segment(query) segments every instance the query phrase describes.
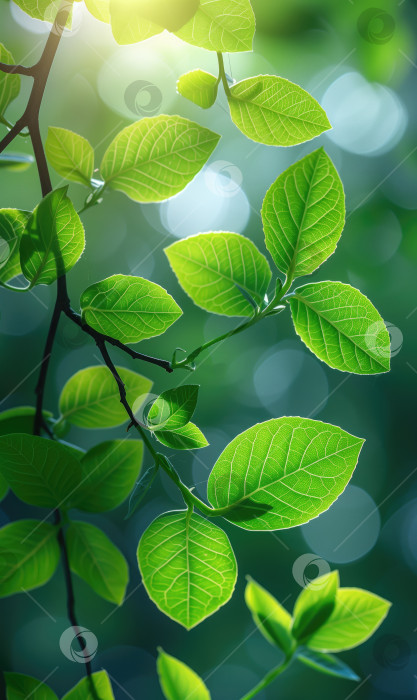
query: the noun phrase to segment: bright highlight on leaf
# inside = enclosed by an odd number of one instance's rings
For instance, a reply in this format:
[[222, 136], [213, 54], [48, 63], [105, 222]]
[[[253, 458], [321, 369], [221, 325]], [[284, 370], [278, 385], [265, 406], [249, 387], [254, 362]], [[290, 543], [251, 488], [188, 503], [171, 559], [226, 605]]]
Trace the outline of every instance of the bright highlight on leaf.
[[7, 254], [4, 260], [3, 256], [0, 265], [0, 283], [7, 283], [15, 277], [21, 274], [20, 255], [19, 248], [21, 239], [26, 227], [29, 213], [15, 209], [0, 209], [0, 254], [6, 252]]
[[57, 529], [51, 524], [33, 520], [19, 520], [9, 524], [0, 529], [0, 598], [42, 586], [52, 577], [59, 563], [60, 552], [57, 540]]
[[180, 38], [189, 43], [208, 50], [219, 52], [236, 52], [251, 51], [255, 29], [255, 17], [249, 0], [200, 0], [199, 7], [193, 18], [175, 34]]
[[186, 425], [191, 419], [197, 404], [199, 386], [195, 385], [183, 385], [176, 388], [165, 391], [155, 400], [151, 407], [147, 416], [147, 422], [149, 427], [153, 430], [175, 430]]
[[182, 75], [177, 82], [177, 89], [179, 94], [204, 109], [210, 108], [216, 101], [218, 89], [218, 81], [217, 77], [203, 70], [198, 69]]
[[157, 661], [157, 669], [162, 690], [166, 700], [185, 700], [186, 698], [194, 700], [210, 700], [211, 696], [207, 688], [201, 678], [190, 668], [185, 664], [174, 657], [169, 655], [160, 649]]
[[143, 278], [123, 275], [114, 275], [87, 288], [82, 295], [80, 301], [83, 319], [94, 329], [124, 343], [135, 343], [147, 338], [154, 337], [162, 334], [182, 315], [182, 311], [172, 297], [160, 286]]
[[338, 427], [317, 421], [295, 417], [287, 417], [270, 420], [256, 425], [236, 437], [225, 449], [214, 466], [208, 481], [208, 499], [215, 508], [230, 508], [225, 517], [241, 527], [251, 530], [274, 530], [296, 526], [307, 522], [327, 509], [344, 490], [351, 477], [364, 441], [351, 435]]
[[334, 251], [343, 229], [345, 220], [345, 200], [342, 182], [332, 162], [323, 149], [321, 148], [296, 163], [279, 176], [267, 193], [262, 208], [262, 215], [266, 244], [278, 268], [288, 276], [294, 278], [309, 274], [319, 267]]
[[0, 472], [7, 481], [10, 487], [18, 498], [28, 504], [43, 507], [61, 508], [67, 506], [69, 500], [79, 484], [81, 479], [81, 468], [79, 462], [69, 448], [55, 441], [31, 435], [16, 433], [0, 437]]
[[71, 131], [62, 128], [54, 127], [49, 127], [48, 134], [45, 144], [45, 150], [49, 161], [58, 174], [67, 179], [73, 181], [89, 186], [93, 175], [94, 165], [94, 151], [87, 139]]
[[301, 592], [296, 601], [293, 614], [294, 620], [292, 631], [293, 636], [301, 643], [313, 634], [316, 630], [320, 628], [329, 617], [334, 609], [336, 596], [337, 591], [339, 587], [339, 573], [335, 571], [315, 579]]
[[194, 424], [190, 422], [185, 425], [185, 426], [171, 430], [158, 430], [154, 432], [156, 439], [164, 445], [173, 449], [188, 450], [199, 449], [205, 447], [209, 444], [201, 430]]
[[228, 601], [233, 592], [237, 575], [236, 561], [227, 536], [222, 530], [210, 522], [197, 515], [180, 511], [162, 515], [155, 519], [142, 536], [138, 550], [138, 562], [144, 585], [150, 597], [161, 611], [188, 629], [192, 628], [217, 610]]
[[[108, 368], [103, 366], [88, 367], [78, 372], [71, 377], [64, 386], [59, 401], [59, 408], [61, 415], [60, 421], [65, 421], [82, 428], [106, 428], [120, 426], [128, 420], [127, 414], [120, 403], [118, 386]], [[128, 401], [135, 412], [140, 409], [152, 387], [152, 382], [144, 377], [125, 368], [117, 367], [117, 371], [125, 385]]]
[[83, 579], [98, 595], [111, 602], [121, 606], [123, 602], [129, 578], [128, 566], [125, 558], [104, 532], [90, 524], [78, 521], [71, 523], [66, 533], [69, 558], [71, 570]]
[[170, 264], [184, 290], [198, 306], [210, 312], [230, 316], [253, 316], [253, 306], [240, 290], [241, 287], [258, 305], [262, 302], [271, 278], [271, 272], [267, 260], [250, 240], [239, 234], [218, 232], [200, 234], [177, 241], [165, 249]]
[[84, 229], [80, 219], [71, 201], [67, 195], [67, 187], [55, 190], [47, 195], [34, 210], [28, 221], [25, 234], [22, 238], [20, 248], [20, 255], [22, 271], [32, 287], [37, 284], [52, 284], [58, 277], [67, 272], [74, 266], [82, 254], [85, 246]]
[[193, 179], [205, 164], [219, 142], [219, 135], [187, 119], [177, 116], [162, 115], [157, 117], [145, 118], [123, 129], [112, 142], [104, 155], [100, 169], [104, 180], [111, 188], [122, 191], [132, 199], [139, 202], [158, 202], [169, 198], [183, 190]]
[[232, 87], [229, 102], [231, 117], [236, 126], [249, 138], [260, 143], [277, 146], [290, 146], [302, 143], [318, 136], [325, 131], [332, 128], [324, 111], [315, 99], [307, 92], [297, 85], [283, 78], [267, 75], [263, 75], [243, 80]]
[[376, 595], [360, 589], [352, 588], [342, 588], [337, 591], [335, 605], [332, 613], [325, 623], [314, 633], [307, 642], [307, 646], [313, 650], [336, 652], [356, 647], [366, 641], [378, 628], [388, 613], [391, 603]]
[[359, 291], [347, 284], [327, 281], [305, 285], [297, 289], [289, 300], [296, 332], [311, 351], [332, 368], [358, 374], [376, 374], [390, 370], [390, 338], [382, 318], [370, 301]]
[[287, 655], [293, 651], [295, 642], [291, 635], [292, 621], [291, 615], [287, 611], [271, 594], [253, 580], [249, 579], [245, 592], [245, 598], [246, 604], [252, 614], [254, 620], [261, 632], [269, 642], [275, 645]]
[[[114, 700], [114, 696], [108, 675], [105, 671], [101, 671], [92, 674], [90, 678], [85, 677], [71, 690], [61, 698], [64, 700], [97, 700], [97, 696], [101, 700]], [[94, 686], [94, 692], [91, 688], [91, 682]]]

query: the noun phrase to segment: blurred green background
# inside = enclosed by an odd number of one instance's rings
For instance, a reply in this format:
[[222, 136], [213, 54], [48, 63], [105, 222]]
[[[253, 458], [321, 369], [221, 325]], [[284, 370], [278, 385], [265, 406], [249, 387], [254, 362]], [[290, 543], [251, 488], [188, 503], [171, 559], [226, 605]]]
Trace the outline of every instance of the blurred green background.
[[[157, 611], [141, 586], [135, 556], [139, 537], [156, 514], [182, 505], [174, 486], [162, 477], [141, 510], [124, 522], [125, 505], [108, 516], [94, 516], [90, 520], [104, 529], [131, 561], [131, 581], [126, 602], [119, 610], [95, 596], [81, 580], [75, 581], [78, 620], [99, 639], [93, 669], [105, 668], [110, 674], [117, 700], [161, 698], [155, 667], [157, 645], [191, 665], [206, 681], [215, 700], [238, 700], [280, 659], [255, 628], [242, 597], [248, 573], [290, 608], [304, 583], [330, 567], [340, 569], [342, 585], [366, 588], [394, 602], [387, 621], [366, 645], [342, 656], [364, 679], [360, 686], [325, 677], [297, 664], [258, 698], [291, 700], [416, 698], [417, 465], [415, 459], [416, 354], [417, 172], [416, 38], [417, 8], [413, 2], [342, 0], [252, 0], [258, 23], [254, 53], [226, 56], [226, 69], [234, 80], [261, 73], [277, 74], [301, 84], [323, 104], [335, 129], [317, 140], [292, 149], [275, 149], [250, 142], [231, 124], [224, 97], [206, 113], [176, 95], [175, 82], [183, 72], [199, 67], [216, 71], [216, 57], [165, 34], [136, 46], [118, 47], [107, 26], [89, 16], [80, 2], [75, 9], [73, 32], [65, 35], [50, 78], [41, 115], [44, 136], [48, 125], [67, 127], [89, 138], [97, 149], [97, 161], [116, 132], [132, 121], [159, 113], [177, 113], [209, 126], [223, 137], [208, 166], [183, 193], [163, 205], [137, 205], [119, 193], [107, 192], [104, 203], [83, 215], [87, 240], [86, 253], [68, 278], [74, 307], [81, 291], [91, 283], [115, 273], [138, 274], [163, 285], [185, 310], [184, 316], [163, 337], [142, 343], [140, 350], [169, 358], [175, 346], [190, 349], [234, 326], [235, 320], [212, 316], [194, 307], [179, 287], [162, 250], [174, 239], [202, 231], [225, 230], [242, 232], [264, 249], [259, 209], [268, 186], [286, 167], [322, 144], [333, 159], [345, 184], [348, 211], [346, 228], [335, 254], [312, 278], [349, 281], [370, 297], [389, 325], [392, 342], [392, 372], [386, 376], [356, 377], [333, 371], [313, 357], [295, 337], [288, 311], [204, 355], [190, 381], [202, 384], [196, 419], [211, 445], [194, 454], [175, 453], [174, 461], [184, 480], [203, 498], [208, 474], [221, 450], [235, 435], [255, 423], [284, 415], [308, 416], [336, 424], [367, 440], [351, 484], [330, 511], [300, 529], [271, 533], [248, 533], [224, 523], [237, 555], [240, 577], [231, 603], [189, 633]], [[0, 668], [36, 675], [62, 694], [84, 675], [82, 666], [67, 659], [60, 651], [58, 639], [67, 626], [64, 582], [61, 569], [46, 587], [1, 601]], [[1, 409], [31, 403], [55, 290], [39, 286], [30, 296], [1, 291]], [[56, 413], [60, 387], [78, 369], [99, 362], [95, 345], [65, 321], [61, 325], [49, 376], [46, 407]], [[18, 62], [29, 63], [39, 57], [49, 26], [25, 16], [15, 5], [0, 2], [0, 37]], [[23, 173], [0, 172], [0, 207], [32, 208], [41, 197], [34, 165]], [[152, 378], [156, 394], [184, 378], [127, 359], [114, 351], [115, 360]], [[0, 525], [17, 518], [44, 516], [8, 495], [0, 509]], [[67, 439], [86, 447], [123, 434], [123, 430], [91, 431], [72, 430]], [[20, 116], [30, 85], [30, 80], [7, 113], [10, 121]], [[81, 206], [85, 193], [80, 185], [70, 185], [70, 195]], [[9, 151], [31, 151], [22, 138]]]

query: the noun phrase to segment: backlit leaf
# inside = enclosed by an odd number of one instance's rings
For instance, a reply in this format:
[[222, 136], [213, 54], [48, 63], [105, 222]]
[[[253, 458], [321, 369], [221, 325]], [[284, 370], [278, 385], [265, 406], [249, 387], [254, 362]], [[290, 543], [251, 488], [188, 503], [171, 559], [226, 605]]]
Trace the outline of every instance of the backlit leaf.
[[199, 386], [195, 385], [181, 385], [179, 387], [165, 391], [155, 400], [151, 407], [147, 416], [147, 422], [149, 427], [154, 430], [175, 430], [184, 426], [190, 421], [196, 407], [198, 396]]
[[199, 449], [205, 447], [209, 444], [201, 430], [194, 424], [190, 422], [184, 426], [175, 430], [158, 430], [154, 432], [156, 439], [164, 445], [173, 449], [186, 450], [190, 450]]
[[6, 694], [7, 700], [25, 700], [29, 698], [32, 700], [58, 700], [57, 696], [50, 687], [38, 679], [30, 676], [18, 673], [4, 672], [4, 676], [6, 684]]
[[324, 111], [315, 99], [307, 92], [297, 85], [283, 78], [269, 75], [264, 75], [243, 80], [232, 87], [229, 102], [231, 117], [236, 126], [250, 139], [267, 145], [284, 146], [290, 146], [305, 142], [319, 135], [331, 127]]
[[142, 536], [138, 549], [138, 562], [144, 585], [150, 597], [161, 611], [188, 629], [190, 629], [215, 612], [228, 601], [233, 592], [237, 575], [236, 561], [228, 539], [224, 532], [212, 523], [195, 514], [190, 515], [186, 510], [164, 514], [155, 519]]
[[71, 131], [62, 128], [54, 127], [49, 127], [48, 134], [45, 144], [45, 150], [49, 161], [58, 174], [67, 179], [89, 186], [93, 175], [94, 165], [94, 151], [87, 139]]
[[271, 643], [279, 648], [286, 654], [290, 654], [294, 647], [294, 641], [291, 634], [292, 622], [291, 616], [283, 606], [267, 591], [252, 579], [249, 579], [245, 592], [245, 600], [248, 607], [251, 612], [255, 622], [266, 639]]
[[[19, 75], [0, 72], [0, 116], [3, 116], [8, 106], [18, 95], [20, 91], [21, 80]], [[10, 65], [15, 63], [14, 59], [11, 53], [6, 49], [4, 45], [0, 43], [0, 62]]]
[[294, 621], [292, 629], [292, 633], [295, 638], [301, 642], [307, 638], [317, 630], [328, 618], [331, 614], [334, 608], [336, 596], [339, 584], [339, 576], [337, 570], [313, 579], [302, 591], [296, 601], [293, 613]]
[[159, 285], [139, 277], [123, 275], [113, 275], [113, 276], [92, 285], [83, 292], [80, 301], [83, 319], [94, 329], [124, 343], [135, 343], [147, 338], [154, 337], [162, 334], [182, 315], [182, 311], [173, 298]]
[[345, 202], [343, 186], [334, 165], [323, 149], [321, 148], [296, 163], [279, 176], [267, 193], [262, 208], [262, 215], [266, 244], [278, 268], [291, 278], [310, 274], [326, 260], [334, 251], [344, 226], [345, 218]]
[[167, 654], [160, 649], [157, 661], [157, 669], [162, 690], [167, 700], [185, 700], [186, 698], [194, 700], [210, 700], [210, 693], [202, 680], [192, 669], [182, 662], [174, 657]]
[[220, 139], [219, 135], [187, 119], [177, 116], [162, 115], [155, 117], [145, 118], [125, 128], [116, 136], [104, 155], [100, 169], [104, 180], [111, 188], [122, 191], [132, 199], [139, 202], [157, 202], [167, 199], [180, 192], [193, 179], [206, 163]]
[[274, 530], [296, 526], [307, 522], [327, 509], [344, 490], [351, 477], [359, 456], [363, 441], [338, 427], [317, 421], [295, 417], [283, 417], [255, 425], [239, 435], [225, 448], [213, 468], [208, 481], [208, 499], [215, 508], [233, 507], [224, 517], [241, 527], [251, 530]]
[[179, 94], [201, 107], [205, 109], [210, 108], [216, 101], [218, 89], [218, 79], [213, 75], [203, 70], [197, 69], [182, 75], [177, 82], [177, 89]]
[[224, 52], [236, 52], [251, 51], [255, 29], [255, 17], [249, 0], [200, 0], [199, 8], [192, 19], [176, 33], [178, 37], [189, 43], [211, 51]]
[[91, 677], [84, 677], [75, 687], [62, 697], [62, 700], [98, 700], [114, 700], [114, 696], [111, 685], [110, 679], [105, 671], [101, 671], [92, 674]]
[[25, 230], [29, 214], [25, 212], [15, 209], [0, 209], [0, 283], [7, 283], [15, 277], [21, 274], [20, 257], [19, 247], [21, 238]]
[[254, 307], [241, 292], [238, 287], [244, 289], [259, 305], [263, 300], [271, 278], [271, 272], [267, 260], [250, 240], [239, 234], [218, 232], [200, 234], [177, 241], [165, 249], [170, 264], [182, 287], [197, 305], [210, 312], [229, 316], [252, 316]]
[[332, 368], [358, 374], [376, 374], [389, 371], [390, 365], [390, 338], [382, 318], [370, 301], [361, 292], [345, 283], [326, 281], [306, 285], [295, 290], [294, 294], [290, 299], [291, 311], [296, 332], [311, 351]]

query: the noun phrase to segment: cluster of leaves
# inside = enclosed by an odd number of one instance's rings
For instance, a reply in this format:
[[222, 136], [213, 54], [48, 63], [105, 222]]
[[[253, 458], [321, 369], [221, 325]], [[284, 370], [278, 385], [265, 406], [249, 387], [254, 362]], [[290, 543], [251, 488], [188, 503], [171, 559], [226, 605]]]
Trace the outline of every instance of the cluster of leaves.
[[[59, 538], [65, 537], [70, 568], [106, 600], [121, 605], [130, 576], [124, 556], [98, 527], [73, 519], [73, 510], [95, 513], [110, 511], [129, 499], [129, 516], [140, 506], [161, 468], [173, 480], [184, 498], [186, 509], [159, 515], [141, 536], [137, 553], [139, 570], [148, 595], [163, 612], [189, 630], [220, 608], [232, 596], [237, 576], [236, 559], [226, 533], [206, 518], [221, 517], [243, 529], [272, 531], [304, 524], [328, 508], [347, 487], [364, 441], [335, 426], [304, 418], [282, 417], [255, 425], [233, 439], [213, 466], [207, 486], [207, 505], [185, 486], [170, 461], [153, 447], [160, 444], [173, 449], [202, 449], [208, 443], [200, 429], [191, 421], [197, 404], [198, 386], [182, 385], [150, 399], [151, 381], [127, 368], [113, 366], [110, 356], [102, 353], [107, 366], [87, 367], [71, 377], [61, 392], [58, 417], [44, 411], [42, 424], [49, 438], [33, 436], [35, 409], [23, 406], [0, 414], [0, 495], [4, 498], [9, 488], [22, 502], [61, 514], [56, 524], [33, 519], [14, 522], [0, 529], [0, 597], [41, 586], [51, 578], [59, 561]], [[295, 279], [313, 273], [335, 250], [346, 220], [343, 187], [334, 165], [322, 148], [309, 154], [279, 176], [267, 192], [261, 212], [266, 246], [277, 269], [274, 279], [267, 259], [246, 237], [230, 232], [203, 232], [170, 245], [165, 252], [178, 281], [196, 305], [212, 313], [246, 319], [238, 327], [196, 349], [179, 361], [175, 351], [169, 369], [190, 368], [204, 348], [290, 308], [297, 334], [316, 356], [333, 368], [359, 374], [375, 374], [389, 370], [389, 336], [381, 316], [362, 292], [340, 282], [314, 282], [290, 291]], [[96, 178], [94, 148], [84, 137], [62, 128], [50, 127], [44, 150], [56, 173], [89, 189], [83, 210], [76, 212], [65, 186], [48, 193], [32, 211], [0, 209], [0, 285], [19, 291], [52, 284], [72, 269], [85, 249], [85, 234], [80, 214], [103, 200], [107, 189], [118, 190], [137, 202], [160, 202], [181, 192], [202, 169], [219, 143], [219, 135], [183, 117], [162, 115], [143, 119], [124, 128], [107, 147]], [[178, 80], [178, 93], [205, 109], [213, 105], [222, 83], [233, 122], [248, 138], [277, 147], [305, 143], [330, 128], [326, 115], [314, 98], [297, 85], [277, 76], [256, 76], [232, 85], [225, 72], [222, 52], [251, 50], [255, 24], [250, 0], [179, 0], [174, 4], [168, 0], [85, 0], [90, 13], [108, 24], [120, 44], [141, 41], [168, 29], [186, 42], [218, 52], [218, 77], [195, 69]], [[88, 286], [80, 296], [80, 317], [67, 305], [59, 309], [93, 337], [106, 354], [106, 343], [115, 344], [133, 357], [139, 355], [126, 346], [165, 333], [183, 312], [167, 290], [141, 277], [117, 274]], [[272, 607], [273, 635], [262, 607], [268, 595], [252, 582], [246, 595], [257, 605], [256, 620], [286, 655], [320, 665], [317, 655], [329, 648], [326, 625], [344, 604], [335, 576], [328, 581], [328, 600], [304, 590], [297, 604], [293, 622], [286, 611]], [[117, 427], [129, 421], [141, 438], [101, 442], [87, 452], [62, 440], [71, 426], [89, 429]], [[7, 127], [6, 109], [19, 92], [20, 77], [10, 73], [0, 76], [0, 119]], [[52, 18], [58, 8], [48, 0], [18, 0], [19, 7], [38, 20]], [[36, 695], [32, 678], [8, 674], [9, 700], [23, 693]], [[159, 660], [163, 688], [168, 698], [183, 698], [161, 668], [171, 666], [166, 655]], [[106, 673], [96, 675], [103, 700], [114, 697]], [[88, 678], [64, 697], [91, 698]], [[141, 476], [144, 443], [155, 464]], [[13, 63], [12, 55], [0, 46], [1, 62]], [[382, 617], [374, 613], [371, 633]], [[27, 281], [14, 287], [12, 281], [22, 276]], [[358, 607], [370, 595], [360, 592]], [[209, 697], [202, 685], [201, 698]]]
[[[297, 660], [319, 672], [356, 682], [359, 678], [348, 665], [336, 657], [334, 653], [357, 647], [368, 639], [384, 621], [390, 607], [390, 603], [376, 595], [357, 588], [339, 588], [339, 575], [336, 571], [313, 580], [303, 590], [296, 601], [292, 615], [267, 591], [250, 578], [245, 591], [246, 602], [257, 626], [266, 639], [284, 655], [284, 661], [266, 677], [264, 687], [289, 665], [290, 661]], [[202, 679], [184, 663], [160, 650], [157, 665], [162, 690], [167, 700], [180, 700], [190, 697], [200, 700], [210, 700], [210, 694]], [[260, 686], [241, 700], [254, 697], [261, 688]]]

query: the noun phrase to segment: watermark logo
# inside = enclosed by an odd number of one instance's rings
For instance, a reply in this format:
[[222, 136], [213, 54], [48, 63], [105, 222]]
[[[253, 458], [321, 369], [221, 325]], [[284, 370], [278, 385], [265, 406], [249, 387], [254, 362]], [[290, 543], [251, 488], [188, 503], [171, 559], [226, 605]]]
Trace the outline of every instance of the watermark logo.
[[244, 178], [241, 171], [235, 164], [222, 160], [218, 160], [211, 164], [205, 171], [205, 179], [208, 189], [216, 195], [226, 198], [234, 197], [239, 191]]
[[158, 86], [146, 80], [136, 80], [127, 87], [124, 94], [124, 100], [127, 107], [133, 114], [144, 117], [154, 116], [161, 108], [163, 97], [162, 93]]
[[[396, 356], [401, 351], [403, 343], [403, 335], [400, 329], [391, 323], [385, 323], [381, 321], [378, 321], [370, 325], [365, 335], [365, 341], [368, 348], [372, 353], [372, 354], [385, 359], [387, 358]], [[381, 333], [385, 333], [385, 329], [388, 331], [390, 338], [390, 346], [388, 348], [380, 342], [380, 337]]]
[[88, 663], [95, 657], [98, 647], [98, 641], [93, 632], [83, 627], [68, 627], [62, 634], [60, 638], [59, 644], [61, 651], [67, 659], [77, 663]]
[[396, 25], [394, 17], [384, 10], [377, 8], [368, 8], [359, 16], [357, 25], [359, 33], [368, 43], [379, 45], [387, 43], [391, 40], [395, 33]]
[[303, 588], [309, 587], [318, 590], [324, 585], [323, 582], [317, 579], [331, 572], [330, 564], [325, 560], [312, 553], [306, 553], [297, 558], [293, 565], [292, 571], [295, 581]]
[[[169, 403], [165, 401], [159, 396], [155, 394], [150, 393], [139, 395], [132, 405], [132, 412], [136, 419], [142, 426], [151, 428], [157, 425], [159, 430], [171, 415], [171, 407]], [[158, 398], [157, 404], [155, 403]]]

